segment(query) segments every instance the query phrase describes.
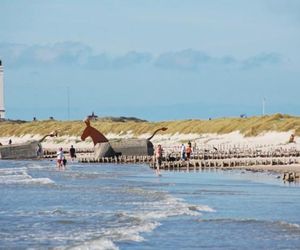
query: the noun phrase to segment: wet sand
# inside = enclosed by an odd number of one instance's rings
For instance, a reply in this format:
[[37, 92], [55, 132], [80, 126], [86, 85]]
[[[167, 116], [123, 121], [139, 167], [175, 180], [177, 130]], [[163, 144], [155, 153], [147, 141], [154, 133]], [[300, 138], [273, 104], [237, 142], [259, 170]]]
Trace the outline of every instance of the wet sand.
[[282, 174], [286, 172], [291, 172], [300, 173], [300, 165], [298, 164], [293, 164], [289, 165], [265, 165], [247, 166], [239, 166], [235, 168], [240, 169], [241, 169], [253, 171], [267, 171], [274, 172]]

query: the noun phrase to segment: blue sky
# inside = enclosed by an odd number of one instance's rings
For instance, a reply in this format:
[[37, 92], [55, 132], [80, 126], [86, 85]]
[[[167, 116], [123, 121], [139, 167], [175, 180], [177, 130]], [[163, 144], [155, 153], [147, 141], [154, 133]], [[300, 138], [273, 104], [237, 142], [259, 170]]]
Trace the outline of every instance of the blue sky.
[[41, 120], [52, 116], [58, 119], [82, 119], [93, 111], [100, 116], [134, 116], [153, 121], [196, 118], [203, 119], [230, 116], [249, 115], [262, 115], [262, 99], [266, 98], [266, 114], [279, 112], [300, 115], [300, 104], [298, 97], [300, 90], [300, 1], [294, 0], [214, 0], [168, 0], [141, 1], [137, 0], [64, 0], [39, 1], [35, 0], [0, 0], [0, 57], [5, 68], [5, 105], [7, 118], [31, 120], [34, 116]]

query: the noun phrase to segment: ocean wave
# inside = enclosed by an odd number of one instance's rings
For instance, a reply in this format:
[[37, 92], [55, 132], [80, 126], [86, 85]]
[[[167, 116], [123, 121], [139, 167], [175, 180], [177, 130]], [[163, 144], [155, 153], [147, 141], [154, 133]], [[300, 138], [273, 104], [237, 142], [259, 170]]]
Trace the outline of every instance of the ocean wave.
[[[54, 210], [44, 211], [40, 213], [52, 216], [62, 216], [70, 218], [76, 216], [84, 216], [88, 218], [100, 216], [102, 218], [101, 223], [107, 225], [99, 231], [93, 233], [94, 236], [97, 235], [114, 242], [127, 241], [131, 241], [140, 242], [145, 240], [141, 234], [151, 232], [161, 225], [160, 220], [173, 216], [179, 216], [183, 215], [194, 216], [201, 216], [200, 211], [213, 212], [214, 210], [208, 206], [190, 204], [181, 199], [173, 197], [174, 196], [161, 192], [158, 194], [157, 191], [149, 191], [152, 196], [160, 196], [163, 198], [159, 201], [149, 202], [133, 202], [129, 204], [134, 206], [135, 208], [131, 210], [121, 209], [123, 210], [118, 210], [113, 213], [110, 212], [106, 213], [102, 211], [96, 212], [96, 211], [88, 213], [81, 211], [65, 211], [59, 208]], [[90, 235], [82, 235], [82, 240], [86, 242], [77, 249], [88, 249], [86, 247], [89, 241]], [[138, 192], [136, 188], [134, 192]], [[140, 192], [144, 192], [141, 189]]]
[[25, 167], [22, 167], [18, 168], [6, 168], [0, 169], [0, 176], [3, 176], [17, 174], [22, 174], [27, 173], [27, 168]]
[[191, 205], [190, 204], [189, 209], [193, 211], [194, 210], [196, 210], [206, 212], [216, 212], [216, 210], [206, 205]]
[[[110, 213], [106, 214], [102, 212], [97, 213], [95, 212], [92, 217], [101, 216], [103, 220], [101, 220], [98, 229], [93, 230], [79, 231], [75, 230], [67, 235], [62, 235], [58, 232], [52, 233], [52, 238], [56, 238], [57, 241], [73, 241], [72, 245], [56, 247], [56, 250], [68, 249], [73, 250], [83, 250], [87, 249], [104, 250], [108, 249], [112, 250], [119, 249], [115, 244], [116, 242], [125, 241], [132, 241], [139, 242], [144, 241], [144, 238], [139, 234], [153, 231], [161, 223], [153, 221], [141, 220], [123, 211], [122, 212]], [[73, 219], [77, 213], [78, 216], [82, 212], [78, 212], [73, 213], [57, 209], [52, 211], [46, 211], [49, 215], [53, 214], [60, 217], [62, 214], [64, 219], [59, 219], [54, 222], [64, 224], [73, 224], [77, 222], [75, 220], [67, 219], [71, 214]], [[86, 217], [90, 218], [91, 214]]]
[[292, 223], [284, 221], [278, 221], [277, 223], [282, 226], [286, 228], [292, 229], [296, 230], [300, 232], [300, 225], [296, 223]]
[[98, 238], [100, 239], [95, 239], [87, 241], [82, 244], [74, 246], [68, 247], [61, 247], [55, 248], [53, 249], [60, 250], [64, 249], [71, 250], [116, 250], [120, 249], [110, 240], [105, 238]]
[[32, 163], [27, 166], [28, 168], [29, 169], [36, 170], [53, 169], [55, 165], [55, 164], [52, 163], [52, 164], [43, 165], [38, 163]]
[[[153, 201], [130, 202], [129, 204], [135, 206], [136, 208], [130, 212], [122, 210], [115, 213], [116, 223], [117, 227], [105, 230], [104, 235], [115, 241], [124, 241], [128, 240], [137, 242], [144, 241], [144, 239], [141, 235], [141, 233], [151, 232], [157, 227], [161, 225], [160, 220], [162, 220], [169, 217], [186, 215], [189, 216], [201, 216], [201, 211], [210, 212], [214, 212], [215, 210], [205, 205], [198, 205], [190, 204], [179, 198], [174, 197], [167, 193], [135, 188], [130, 191], [138, 194], [143, 193], [147, 198], [151, 197]], [[160, 200], [156, 198], [160, 196]]]
[[91, 172], [83, 172], [71, 170], [71, 169], [67, 167], [68, 171], [66, 171], [64, 172], [64, 176], [69, 178], [76, 179], [115, 179], [117, 175], [113, 173], [114, 174], [106, 173], [89, 171]]
[[300, 226], [299, 224], [285, 221], [272, 221], [255, 219], [247, 218], [212, 218], [210, 219], [200, 219], [197, 221], [202, 222], [206, 222], [225, 223], [230, 223], [253, 224], [263, 224], [268, 225], [272, 227], [278, 227], [292, 230], [297, 231], [300, 233]]
[[56, 183], [52, 180], [48, 178], [34, 178], [27, 173], [27, 168], [23, 167], [19, 168], [3, 169], [0, 169], [0, 184], [35, 184], [46, 185], [53, 184]]
[[144, 238], [139, 234], [144, 233], [151, 232], [157, 227], [161, 225], [159, 222], [154, 221], [152, 222], [148, 221], [144, 221], [137, 224], [135, 223], [128, 223], [128, 226], [125, 226], [107, 229], [102, 234], [113, 241], [132, 241], [139, 242], [144, 241]]
[[59, 207], [52, 210], [48, 210], [38, 211], [37, 213], [38, 215], [47, 216], [54, 216], [75, 217], [82, 217], [99, 216], [103, 216], [103, 212], [101, 211], [93, 212], [89, 212], [82, 210], [78, 211], [76, 210], [72, 211], [70, 210], [66, 210], [60, 207]]
[[[215, 210], [205, 205], [197, 205], [188, 203], [181, 199], [165, 193], [165, 196], [163, 200], [152, 202], [145, 202], [140, 204], [142, 209], [142, 213], [137, 215], [144, 218], [151, 219], [161, 219], [173, 216], [187, 215], [190, 216], [200, 216], [202, 212], [214, 212]], [[147, 211], [148, 208], [151, 211]]]
[[[46, 218], [59, 228], [72, 228], [67, 234], [58, 230], [51, 232], [51, 239], [61, 246], [54, 249], [119, 249], [116, 245], [118, 242], [127, 241], [139, 242], [144, 241], [143, 233], [150, 233], [162, 224], [161, 220], [174, 216], [201, 216], [201, 212], [214, 212], [215, 210], [209, 206], [189, 203], [182, 199], [173, 196], [167, 192], [148, 189], [145, 187], [129, 187], [125, 188], [121, 187], [112, 188], [109, 186], [100, 187], [90, 186], [94, 189], [96, 188], [105, 189], [112, 193], [112, 203], [105, 201], [112, 207], [105, 207], [106, 203], [98, 209], [91, 209], [86, 210], [81, 207], [73, 209], [69, 209], [63, 205], [49, 208], [37, 211], [20, 211], [21, 215], [31, 216], [29, 215]], [[0, 184], [53, 184], [55, 182], [48, 178], [34, 178], [29, 174], [31, 170], [42, 168], [38, 163], [22, 168], [0, 170]], [[76, 179], [106, 178], [115, 175], [109, 173], [87, 172], [81, 173], [69, 168], [68, 171], [63, 172], [63, 177], [67, 176]], [[45, 234], [44, 238], [38, 233], [38, 241], [46, 241], [50, 234]], [[62, 187], [65, 191], [69, 186], [75, 188], [68, 183]], [[36, 228], [41, 226], [38, 222]], [[49, 169], [49, 164], [44, 166]], [[81, 223], [79, 227], [76, 223]], [[56, 188], [61, 185], [55, 185]], [[20, 235], [20, 239], [24, 236]]]
[[135, 195], [140, 195], [147, 198], [145, 199], [150, 201], [148, 202], [130, 202], [130, 204], [140, 205], [141, 207], [145, 208], [149, 207], [153, 207], [157, 209], [164, 210], [169, 208], [173, 209], [171, 208], [181, 209], [189, 214], [189, 212], [192, 212], [190, 215], [200, 215], [199, 213], [195, 214], [191, 211], [215, 212], [215, 210], [205, 205], [200, 205], [190, 204], [184, 201], [183, 199], [177, 198], [166, 192], [150, 190], [146, 189], [138, 188], [129, 188], [124, 190], [125, 193], [127, 193]]

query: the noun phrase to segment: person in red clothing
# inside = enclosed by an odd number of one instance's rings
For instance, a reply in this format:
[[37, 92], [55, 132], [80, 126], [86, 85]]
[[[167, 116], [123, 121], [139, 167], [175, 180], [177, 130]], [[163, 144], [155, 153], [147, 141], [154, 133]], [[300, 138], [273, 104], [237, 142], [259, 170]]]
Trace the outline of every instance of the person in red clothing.
[[188, 142], [188, 145], [186, 149], [186, 154], [187, 160], [189, 160], [192, 152], [191, 142]]

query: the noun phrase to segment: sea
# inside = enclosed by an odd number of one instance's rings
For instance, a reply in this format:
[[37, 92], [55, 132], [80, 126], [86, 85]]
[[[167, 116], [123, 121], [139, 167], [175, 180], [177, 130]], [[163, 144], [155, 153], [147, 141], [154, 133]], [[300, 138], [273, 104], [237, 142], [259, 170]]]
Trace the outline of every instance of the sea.
[[182, 171], [162, 171], [159, 177], [147, 164], [91, 164], [69, 163], [64, 171], [56, 169], [54, 161], [11, 161], [1, 160], [0, 168], [0, 249], [134, 249], [138, 250], [161, 249], [300, 249], [300, 187], [298, 183], [285, 183], [277, 174], [234, 170], [223, 171], [214, 169]]

